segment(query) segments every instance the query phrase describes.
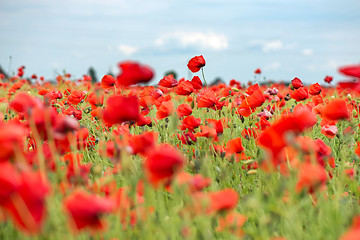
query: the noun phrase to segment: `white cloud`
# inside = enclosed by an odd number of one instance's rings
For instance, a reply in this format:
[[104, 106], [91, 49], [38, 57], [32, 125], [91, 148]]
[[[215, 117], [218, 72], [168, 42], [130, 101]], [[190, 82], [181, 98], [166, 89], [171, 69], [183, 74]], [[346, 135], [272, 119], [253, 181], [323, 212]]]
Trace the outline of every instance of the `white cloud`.
[[265, 42], [264, 41], [263, 46], [262, 48], [264, 52], [277, 51], [283, 48], [283, 46], [284, 46], [282, 41], [278, 40], [274, 41]]
[[281, 63], [276, 61], [277, 62], [273, 62], [269, 64], [264, 67], [265, 70], [274, 70], [279, 69], [279, 68], [281, 65]]
[[138, 51], [139, 49], [138, 47], [128, 46], [130, 45], [126, 45], [120, 44], [122, 45], [118, 45], [117, 48], [118, 51], [125, 55], [131, 55]]
[[308, 56], [313, 55], [313, 50], [309, 48], [305, 49], [303, 49], [302, 54]]
[[155, 40], [155, 45], [161, 47], [180, 47], [184, 48], [193, 47], [197, 49], [203, 50], [207, 49], [208, 50], [223, 50], [228, 48], [228, 42], [227, 37], [223, 34], [217, 34], [211, 31], [206, 33], [202, 32], [175, 32], [169, 33], [162, 35]]
[[296, 45], [296, 43], [288, 44], [284, 44], [283, 41], [279, 40], [273, 40], [269, 41], [261, 40], [254, 40], [256, 41], [251, 41], [250, 44], [252, 46], [256, 46], [261, 47], [261, 50], [265, 53], [274, 52], [282, 50], [288, 50], [293, 49]]

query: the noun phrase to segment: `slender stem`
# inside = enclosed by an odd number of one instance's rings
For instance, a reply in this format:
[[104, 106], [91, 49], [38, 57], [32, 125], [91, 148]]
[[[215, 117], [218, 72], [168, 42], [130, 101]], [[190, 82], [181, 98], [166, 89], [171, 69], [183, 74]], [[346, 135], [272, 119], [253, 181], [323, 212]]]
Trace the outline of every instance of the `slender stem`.
[[203, 68], [201, 68], [203, 79], [204, 79], [205, 87], [207, 87], [207, 83], [205, 79]]
[[7, 76], [9, 80], [11, 73], [9, 72], [11, 72], [12, 58], [12, 56], [9, 56], [9, 65], [8, 72], [8, 76]]

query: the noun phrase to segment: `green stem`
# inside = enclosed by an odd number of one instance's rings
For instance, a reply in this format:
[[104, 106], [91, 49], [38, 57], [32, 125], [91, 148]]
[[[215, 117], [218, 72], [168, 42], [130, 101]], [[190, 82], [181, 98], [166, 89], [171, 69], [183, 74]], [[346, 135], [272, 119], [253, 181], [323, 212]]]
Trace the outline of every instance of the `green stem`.
[[203, 79], [204, 79], [205, 87], [207, 87], [207, 83], [205, 79], [203, 68], [201, 68]]

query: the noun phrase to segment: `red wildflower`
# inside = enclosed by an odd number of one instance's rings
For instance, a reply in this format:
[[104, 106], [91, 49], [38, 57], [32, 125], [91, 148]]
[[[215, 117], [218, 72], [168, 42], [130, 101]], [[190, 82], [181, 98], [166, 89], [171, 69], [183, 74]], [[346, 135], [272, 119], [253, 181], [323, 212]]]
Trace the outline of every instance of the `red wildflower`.
[[104, 89], [108, 89], [114, 86], [115, 86], [116, 80], [113, 76], [109, 75], [104, 75], [104, 76], [101, 81], [101, 87]]
[[70, 116], [72, 116], [76, 118], [77, 120], [81, 120], [82, 118], [82, 111], [77, 109], [73, 106], [70, 106], [68, 109], [64, 110], [63, 109], [63, 114]]
[[194, 88], [191, 82], [189, 81], [181, 81], [177, 87], [175, 91], [178, 95], [184, 95], [186, 96], [191, 94], [194, 90]]
[[81, 230], [87, 227], [91, 228], [93, 230], [100, 230], [104, 228], [104, 226], [101, 220], [101, 215], [111, 212], [115, 208], [116, 204], [112, 199], [102, 198], [79, 190], [74, 193], [65, 199], [64, 202], [65, 207], [71, 218], [72, 222], [72, 227], [76, 230]]
[[205, 60], [201, 54], [200, 56], [196, 56], [189, 60], [188, 65], [187, 65], [190, 71], [194, 73], [198, 72], [203, 66], [205, 66], [206, 63]]
[[217, 135], [219, 135], [223, 133], [223, 125], [222, 120], [210, 119], [206, 119], [207, 125], [208, 125], [213, 128], [215, 128]]
[[216, 98], [215, 94], [212, 90], [208, 90], [204, 92], [197, 98], [197, 106], [200, 108], [204, 107], [207, 108], [213, 108], [216, 103]]
[[137, 135], [131, 135], [129, 139], [129, 145], [132, 149], [133, 154], [141, 154], [145, 155], [150, 149], [154, 148], [157, 141], [157, 139], [158, 133], [152, 132], [144, 132], [144, 133]]
[[148, 178], [151, 184], [155, 186], [162, 182], [167, 184], [172, 178], [175, 173], [182, 169], [185, 161], [184, 157], [181, 152], [171, 146], [166, 144], [160, 145], [149, 153], [145, 161], [144, 166], [146, 170]]
[[299, 102], [308, 98], [309, 96], [308, 91], [306, 87], [301, 87], [299, 88], [294, 90], [291, 94], [291, 98], [295, 99], [298, 103]]
[[327, 180], [327, 173], [324, 167], [321, 166], [317, 164], [313, 164], [308, 162], [304, 162], [306, 163], [303, 163], [300, 169], [299, 175], [299, 179], [296, 185], [295, 189], [297, 192], [301, 192], [302, 190], [306, 190], [310, 193], [316, 192], [315, 191], [315, 190], [325, 184]]
[[115, 95], [108, 98], [106, 107], [103, 111], [103, 118], [105, 122], [112, 125], [113, 124], [121, 123], [127, 121], [136, 121], [140, 118], [140, 114], [138, 98], [135, 96], [131, 96], [127, 97], [119, 95]]
[[326, 105], [322, 113], [322, 116], [330, 120], [348, 119], [349, 117], [349, 112], [346, 103], [346, 101], [342, 99], [334, 99]]
[[255, 91], [249, 96], [244, 99], [240, 106], [240, 108], [252, 108], [260, 107], [265, 101], [264, 95], [260, 89], [259, 89]]
[[352, 224], [348, 231], [341, 236], [340, 240], [358, 240], [360, 235], [360, 216], [355, 216], [352, 221]]
[[181, 140], [182, 144], [190, 145], [196, 143], [197, 139], [192, 132], [190, 132], [184, 133], [184, 131], [181, 135], [177, 134], [178, 138]]
[[117, 76], [117, 81], [119, 85], [128, 86], [133, 85], [139, 83], [149, 82], [153, 78], [154, 74], [152, 69], [148, 66], [139, 64], [140, 63], [130, 61], [127, 61], [119, 63], [119, 67], [120, 67], [122, 71], [120, 75]]
[[40, 107], [42, 106], [41, 102], [37, 99], [25, 93], [21, 93], [18, 93], [11, 102], [10, 101], [9, 107], [18, 113], [29, 114], [33, 107]]
[[345, 75], [353, 77], [360, 78], [360, 65], [349, 65], [351, 66], [346, 66], [339, 68], [339, 72]]
[[97, 95], [93, 92], [89, 94], [86, 100], [88, 102], [89, 102], [92, 108], [92, 109], [96, 109], [98, 107], [103, 105], [104, 95]]
[[14, 156], [16, 151], [17, 152], [22, 151], [23, 147], [24, 138], [25, 138], [27, 132], [25, 128], [19, 123], [12, 122], [10, 123], [4, 124], [0, 124], [0, 162], [10, 160], [10, 158]]
[[183, 118], [182, 117], [190, 115], [192, 113], [192, 109], [191, 108], [188, 104], [184, 103], [185, 104], [181, 104], [177, 107], [176, 112], [179, 118]]
[[79, 91], [75, 89], [75, 90], [72, 91], [70, 96], [68, 98], [68, 103], [75, 105], [79, 104], [85, 97], [85, 93], [83, 91]]
[[333, 78], [332, 76], [326, 76], [324, 79], [324, 81], [328, 83], [329, 84], [332, 82]]
[[299, 87], [304, 87], [303, 83], [302, 82], [299, 78], [295, 77], [291, 82], [292, 86], [296, 89], [301, 88]]
[[249, 95], [251, 95], [256, 91], [260, 89], [259, 85], [258, 84], [254, 84], [254, 85], [249, 86], [246, 91], [245, 93]]
[[207, 187], [211, 184], [211, 178], [207, 178], [202, 176], [201, 174], [197, 174], [193, 176], [186, 172], [182, 172], [177, 175], [176, 180], [177, 184], [181, 186], [187, 186], [189, 189], [191, 193], [199, 192], [200, 191]]
[[43, 178], [40, 172], [23, 172], [21, 175], [21, 183], [15, 194], [11, 197], [11, 201], [7, 202], [4, 206], [5, 210], [10, 215], [14, 222], [17, 227], [21, 229], [30, 234], [37, 233], [41, 230], [42, 223], [44, 219], [46, 211], [45, 208], [45, 197], [50, 189], [48, 182], [43, 180]]
[[231, 189], [226, 189], [219, 191], [215, 192], [211, 192], [209, 193], [210, 201], [210, 205], [208, 211], [211, 212], [218, 212], [222, 211], [231, 210], [235, 208], [239, 199], [238, 194], [235, 190]]
[[247, 219], [247, 217], [241, 214], [235, 212], [231, 212], [226, 215], [226, 216], [219, 218], [219, 224], [217, 228], [215, 229], [218, 231], [222, 231], [226, 230], [231, 232], [233, 234], [240, 238], [244, 235], [244, 231], [240, 228], [243, 226]]
[[195, 117], [191, 115], [184, 118], [181, 125], [179, 126], [180, 130], [183, 130], [190, 129], [188, 130], [194, 132], [194, 129], [200, 126], [201, 122], [201, 118], [195, 118]]
[[169, 116], [173, 113], [174, 109], [174, 106], [172, 101], [170, 99], [169, 101], [161, 102], [163, 103], [159, 106], [157, 111], [156, 114], [157, 119], [161, 120]]
[[191, 81], [191, 83], [194, 89], [198, 90], [202, 88], [203, 86], [202, 82], [198, 76], [194, 76]]
[[321, 86], [317, 83], [310, 85], [309, 88], [309, 94], [312, 95], [316, 95], [320, 94], [321, 90]]
[[245, 149], [243, 148], [241, 139], [240, 137], [238, 138], [232, 139], [227, 142], [225, 152], [226, 150], [226, 155], [231, 156], [229, 155], [240, 153]]
[[168, 88], [176, 87], [178, 85], [178, 81], [176, 80], [172, 74], [168, 75], [163, 78], [162, 78], [158, 84], [160, 86]]
[[256, 74], [261, 74], [261, 70], [262, 69], [258, 68], [253, 72]]
[[15, 192], [16, 192], [19, 187], [21, 183], [21, 180], [19, 175], [13, 166], [10, 162], [0, 162], [0, 206], [11, 200], [11, 195]]
[[326, 125], [321, 128], [321, 133], [329, 138], [334, 138], [338, 131], [338, 127], [337, 129], [336, 125]]

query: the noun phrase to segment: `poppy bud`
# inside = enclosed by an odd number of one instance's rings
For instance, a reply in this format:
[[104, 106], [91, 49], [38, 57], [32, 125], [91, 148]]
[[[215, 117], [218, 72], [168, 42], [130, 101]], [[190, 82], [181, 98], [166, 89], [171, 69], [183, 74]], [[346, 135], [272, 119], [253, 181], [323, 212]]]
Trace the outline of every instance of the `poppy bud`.
[[239, 92], [240, 90], [237, 88], [234, 87], [230, 89], [235, 92]]
[[285, 99], [284, 97], [285, 101], [289, 101], [291, 98], [290, 94], [288, 94], [290, 93], [286, 94]]
[[257, 172], [257, 170], [249, 170], [247, 173], [247, 174], [252, 175], [256, 174]]
[[219, 102], [222, 102], [226, 100], [226, 97], [221, 97], [219, 100]]

